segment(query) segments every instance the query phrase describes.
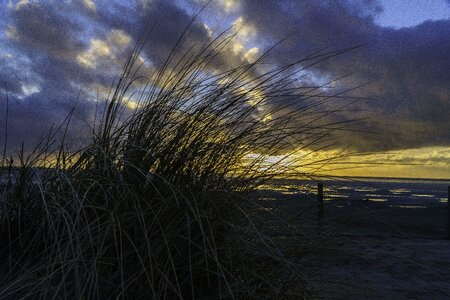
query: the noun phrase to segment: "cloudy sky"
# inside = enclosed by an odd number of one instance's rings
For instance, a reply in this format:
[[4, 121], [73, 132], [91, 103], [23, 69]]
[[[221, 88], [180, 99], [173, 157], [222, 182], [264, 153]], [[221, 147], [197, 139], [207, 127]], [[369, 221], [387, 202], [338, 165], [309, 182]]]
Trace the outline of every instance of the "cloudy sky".
[[[371, 153], [358, 160], [375, 164], [388, 161], [397, 165], [354, 169], [341, 172], [350, 175], [450, 178], [450, 0], [284, 0], [272, 1], [250, 0], [213, 0], [194, 22], [189, 38], [191, 43], [204, 41], [214, 31], [219, 32], [233, 24], [240, 28], [229, 61], [251, 61], [269, 47], [289, 35], [288, 39], [276, 48], [271, 57], [273, 64], [284, 64], [324, 48], [332, 50], [364, 44], [365, 46], [320, 65], [311, 70], [315, 77], [324, 80], [353, 74], [339, 83], [342, 87], [364, 85], [353, 93], [368, 99], [354, 104], [348, 118], [365, 119], [357, 125], [359, 130], [339, 134], [341, 145], [359, 153]], [[8, 127], [10, 148], [19, 147], [21, 141], [31, 145], [44, 136], [51, 126], [62, 122], [76, 102], [76, 107], [69, 136], [74, 143], [85, 143], [93, 117], [97, 95], [107, 92], [114, 75], [120, 70], [130, 46], [153, 26], [150, 36], [142, 53], [154, 65], [163, 60], [185, 27], [206, 1], [202, 0], [135, 0], [62, 0], [58, 1], [0, 0], [0, 120], [4, 120], [7, 88], [10, 102]], [[4, 140], [3, 121], [1, 125], [0, 141]]]

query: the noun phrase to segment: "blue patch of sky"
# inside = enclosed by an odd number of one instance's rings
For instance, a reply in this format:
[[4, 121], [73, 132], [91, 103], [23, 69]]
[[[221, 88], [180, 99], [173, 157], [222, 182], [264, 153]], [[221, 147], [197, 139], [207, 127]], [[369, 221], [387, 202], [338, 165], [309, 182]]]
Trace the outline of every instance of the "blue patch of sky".
[[446, 19], [450, 19], [450, 2], [445, 0], [379, 0], [384, 9], [382, 13], [376, 15], [375, 18], [376, 23], [382, 26], [395, 28], [412, 27], [429, 20], [433, 21]]

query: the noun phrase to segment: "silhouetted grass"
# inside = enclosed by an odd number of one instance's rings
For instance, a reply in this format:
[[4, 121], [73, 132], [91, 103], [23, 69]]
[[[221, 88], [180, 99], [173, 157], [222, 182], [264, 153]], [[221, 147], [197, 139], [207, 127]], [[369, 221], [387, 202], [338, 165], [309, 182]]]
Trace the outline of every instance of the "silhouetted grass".
[[[308, 292], [302, 287], [307, 279], [270, 239], [256, 228], [246, 212], [246, 206], [253, 205], [249, 192], [274, 177], [310, 176], [326, 162], [291, 156], [300, 149], [323, 149], [333, 144], [332, 133], [347, 127], [347, 121], [326, 121], [331, 114], [346, 106], [325, 110], [326, 103], [344, 95], [324, 93], [325, 86], [305, 86], [301, 81], [307, 68], [351, 49], [326, 53], [321, 51], [287, 65], [269, 69], [265, 63], [270, 53], [265, 53], [253, 63], [244, 62], [227, 69], [224, 59], [234, 35], [224, 33], [203, 44], [181, 51], [185, 35], [181, 38], [167, 58], [150, 77], [144, 78], [139, 71], [146, 66], [138, 63], [143, 44], [136, 44], [107, 99], [100, 124], [92, 128], [92, 144], [77, 151], [68, 151], [64, 141], [65, 133], [70, 123], [70, 116], [30, 153], [20, 152], [15, 162], [4, 157], [4, 182], [1, 189], [0, 225], [1, 245], [0, 298], [49, 298], [94, 299], [117, 298], [187, 299], [210, 298], [281, 298], [300, 297]], [[139, 104], [132, 112], [126, 107], [129, 98]]]

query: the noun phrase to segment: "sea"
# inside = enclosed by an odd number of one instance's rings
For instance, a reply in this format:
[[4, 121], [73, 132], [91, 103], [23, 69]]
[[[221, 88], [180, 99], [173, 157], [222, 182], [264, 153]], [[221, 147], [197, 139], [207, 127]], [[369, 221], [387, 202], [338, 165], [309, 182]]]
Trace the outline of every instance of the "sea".
[[371, 203], [387, 204], [396, 206], [409, 205], [425, 205], [442, 206], [447, 205], [449, 194], [450, 180], [442, 179], [429, 179], [395, 178], [346, 177], [340, 178], [329, 178], [317, 180], [299, 180], [291, 179], [275, 180], [269, 184], [262, 186], [260, 190], [273, 191], [282, 195], [294, 197], [302, 195], [312, 195], [317, 194], [317, 186], [319, 182], [323, 184], [324, 196], [324, 201], [345, 201], [347, 202], [356, 200]]

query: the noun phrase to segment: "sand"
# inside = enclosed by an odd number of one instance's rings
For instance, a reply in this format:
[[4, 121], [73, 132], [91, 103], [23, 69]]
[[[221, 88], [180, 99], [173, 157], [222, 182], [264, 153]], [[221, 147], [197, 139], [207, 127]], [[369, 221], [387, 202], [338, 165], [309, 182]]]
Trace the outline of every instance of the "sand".
[[[414, 228], [401, 234], [389, 227], [373, 227], [373, 220], [366, 217], [345, 225], [328, 223], [318, 230], [315, 208], [284, 197], [273, 201], [261, 200], [262, 208], [255, 214], [259, 228], [274, 239], [279, 247], [283, 249], [288, 257], [297, 262], [299, 268], [304, 270], [311, 289], [316, 291], [313, 297], [328, 299], [450, 299], [450, 241], [443, 238], [441, 230], [439, 235], [432, 235], [428, 238]], [[308, 206], [310, 211], [302, 213]], [[415, 213], [413, 220], [419, 215]], [[290, 225], [283, 224], [286, 220]]]
[[333, 254], [326, 258], [322, 257], [314, 259], [318, 271], [314, 280], [318, 282], [317, 286], [326, 298], [339, 299], [450, 299], [450, 241], [444, 240], [359, 237], [343, 238], [335, 242]]

